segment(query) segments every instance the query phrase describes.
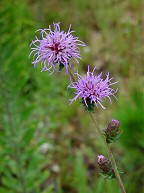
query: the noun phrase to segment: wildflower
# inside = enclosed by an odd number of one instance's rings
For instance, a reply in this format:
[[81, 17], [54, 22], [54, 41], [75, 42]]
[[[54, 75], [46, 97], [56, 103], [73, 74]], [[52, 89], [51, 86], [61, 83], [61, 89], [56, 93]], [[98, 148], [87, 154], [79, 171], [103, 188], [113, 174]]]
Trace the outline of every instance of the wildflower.
[[104, 132], [104, 134], [106, 138], [106, 142], [108, 143], [112, 143], [113, 142], [117, 139], [118, 139], [122, 132], [120, 128], [119, 129], [120, 123], [118, 120], [114, 120], [114, 118], [109, 124], [107, 128]]
[[115, 174], [111, 164], [110, 160], [105, 158], [103, 155], [98, 155], [98, 164], [100, 168], [102, 171], [102, 175], [107, 178], [115, 178]]
[[87, 111], [88, 110], [92, 112], [94, 112], [94, 107], [99, 105], [104, 109], [106, 108], [102, 105], [103, 99], [108, 98], [109, 98], [110, 102], [112, 102], [110, 96], [114, 96], [116, 99], [115, 94], [118, 91], [111, 88], [111, 85], [118, 83], [116, 82], [111, 83], [112, 78], [109, 77], [109, 73], [107, 73], [105, 81], [102, 77], [102, 73], [99, 73], [101, 74], [94, 76], [95, 67], [91, 73], [88, 65], [88, 71], [86, 75], [82, 77], [82, 76], [78, 74], [78, 72], [76, 73], [78, 78], [78, 80], [77, 82], [73, 82], [71, 79], [71, 85], [70, 83], [69, 88], [72, 88], [76, 89], [76, 93], [75, 91], [76, 96], [72, 99], [70, 104], [80, 98], [82, 99], [82, 103], [85, 107]]
[[85, 45], [82, 41], [78, 40], [78, 37], [75, 37], [71, 34], [75, 31], [71, 31], [71, 24], [68, 31], [68, 32], [61, 31], [60, 28], [60, 23], [54, 23], [54, 30], [52, 31], [50, 26], [48, 29], [40, 29], [41, 31], [42, 38], [38, 40], [38, 37], [35, 38], [37, 39], [32, 41], [31, 46], [33, 45], [35, 46], [30, 54], [31, 55], [34, 51], [34, 61], [32, 62], [36, 68], [36, 64], [40, 62], [42, 63], [43, 67], [42, 71], [50, 71], [51, 73], [51, 69], [53, 69], [52, 74], [54, 70], [57, 70], [56, 67], [58, 65], [60, 71], [63, 67], [66, 67], [66, 73], [68, 73], [68, 67], [71, 67], [70, 61], [73, 57], [79, 64], [78, 59], [81, 59], [81, 55], [79, 50], [79, 46], [85, 46]]

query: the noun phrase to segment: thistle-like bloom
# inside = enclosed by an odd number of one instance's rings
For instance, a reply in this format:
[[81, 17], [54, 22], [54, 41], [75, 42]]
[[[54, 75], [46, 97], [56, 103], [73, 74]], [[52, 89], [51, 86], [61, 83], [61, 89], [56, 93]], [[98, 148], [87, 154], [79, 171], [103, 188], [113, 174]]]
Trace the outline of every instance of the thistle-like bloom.
[[42, 71], [50, 71], [50, 73], [53, 68], [52, 72], [56, 69], [57, 64], [59, 68], [60, 69], [65, 66], [66, 68], [66, 73], [68, 73], [68, 68], [71, 67], [70, 61], [73, 57], [79, 64], [78, 59], [81, 59], [81, 55], [80, 53], [79, 46], [85, 46], [85, 45], [82, 41], [78, 40], [78, 37], [75, 37], [71, 34], [75, 31], [71, 31], [71, 24], [68, 31], [68, 32], [61, 31], [60, 28], [60, 23], [55, 23], [54, 26], [54, 30], [52, 31], [50, 26], [48, 29], [40, 29], [41, 31], [42, 38], [40, 39], [39, 40], [37, 36], [36, 39], [32, 41], [31, 46], [33, 45], [35, 46], [30, 54], [34, 53], [34, 61], [32, 62], [36, 68], [36, 64], [40, 62], [44, 65]]
[[86, 108], [88, 110], [93, 112], [93, 108], [96, 106], [97, 108], [99, 104], [104, 110], [106, 108], [102, 105], [103, 99], [108, 98], [109, 98], [110, 102], [112, 102], [110, 96], [114, 96], [116, 99], [115, 94], [118, 91], [113, 89], [110, 87], [118, 82], [111, 82], [112, 78], [109, 77], [109, 73], [107, 73], [105, 81], [102, 77], [102, 73], [99, 73], [101, 74], [94, 76], [95, 67], [91, 73], [88, 65], [88, 71], [86, 75], [84, 76], [79, 75], [78, 72], [76, 73], [78, 78], [78, 81], [76, 82], [71, 81], [71, 83], [68, 88], [72, 88], [76, 89], [76, 93], [75, 91], [76, 96], [72, 99], [70, 104], [80, 98], [82, 99], [82, 102]]

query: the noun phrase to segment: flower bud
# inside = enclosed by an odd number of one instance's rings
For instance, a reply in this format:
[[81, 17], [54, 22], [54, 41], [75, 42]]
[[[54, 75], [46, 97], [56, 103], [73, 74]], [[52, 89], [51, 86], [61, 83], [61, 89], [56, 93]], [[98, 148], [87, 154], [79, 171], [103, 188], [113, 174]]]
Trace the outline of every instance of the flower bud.
[[103, 155], [98, 155], [98, 164], [99, 166], [102, 171], [102, 175], [107, 178], [115, 178], [115, 175], [113, 170], [112, 167], [110, 160], [105, 158]]
[[112, 143], [113, 142], [117, 139], [118, 139], [122, 132], [120, 128], [119, 129], [120, 123], [118, 120], [114, 120], [114, 118], [109, 124], [107, 128], [104, 132], [104, 134], [106, 138], [106, 142], [108, 143]]

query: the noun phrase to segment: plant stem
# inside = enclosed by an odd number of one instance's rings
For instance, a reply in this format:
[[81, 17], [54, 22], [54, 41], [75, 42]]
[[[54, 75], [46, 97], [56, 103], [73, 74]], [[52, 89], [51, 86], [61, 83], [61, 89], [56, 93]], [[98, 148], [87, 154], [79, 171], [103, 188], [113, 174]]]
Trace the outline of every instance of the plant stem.
[[[115, 160], [110, 147], [109, 145], [104, 138], [103, 134], [100, 128], [97, 123], [97, 122], [94, 117], [92, 113], [90, 111], [89, 113], [98, 131], [103, 143], [109, 157], [109, 158], [111, 161], [112, 166], [117, 180], [121, 189], [122, 193], [126, 193], [125, 189], [122, 182], [117, 168]], [[75, 78], [72, 73], [70, 69], [69, 68], [69, 73], [73, 81], [76, 82]]]
[[93, 114], [90, 112], [90, 115], [99, 133], [104, 144], [107, 151], [109, 157], [111, 161], [112, 166], [116, 177], [120, 187], [122, 191], [122, 193], [126, 193], [125, 189], [122, 182], [117, 168], [115, 160], [113, 155], [109, 144], [108, 143], [107, 144], [105, 140], [102, 132], [95, 119], [94, 118]]
[[75, 83], [76, 81], [76, 80], [72, 72], [71, 73], [71, 69], [69, 67], [69, 72], [70, 76]]

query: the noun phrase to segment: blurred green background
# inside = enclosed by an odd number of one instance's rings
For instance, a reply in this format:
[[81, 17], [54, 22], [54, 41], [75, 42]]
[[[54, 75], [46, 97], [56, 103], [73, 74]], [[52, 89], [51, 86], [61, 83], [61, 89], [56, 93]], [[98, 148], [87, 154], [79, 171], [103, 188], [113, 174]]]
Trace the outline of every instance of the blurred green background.
[[47, 72], [40, 73], [41, 67], [40, 63], [35, 70], [31, 62], [33, 57], [29, 58], [30, 49], [29, 45], [36, 34], [35, 31], [40, 28], [47, 28], [55, 22], [61, 22], [61, 29], [68, 30], [69, 25], [72, 24], [72, 29], [77, 31], [74, 34], [87, 44], [87, 47], [81, 49], [83, 59], [78, 66], [73, 62], [73, 71], [79, 70], [80, 73], [86, 73], [88, 63], [92, 67], [97, 67], [97, 73], [102, 71], [105, 75], [109, 70], [115, 81], [118, 81], [118, 86], [119, 90], [117, 94], [118, 101], [114, 100], [112, 104], [106, 103], [107, 109], [97, 109], [95, 116], [103, 130], [113, 117], [120, 120], [123, 133], [119, 140], [111, 146], [119, 168], [124, 172], [121, 176], [125, 187], [128, 193], [138, 193], [143, 192], [144, 164], [144, 134], [143, 130], [144, 124], [144, 89], [143, 85], [144, 81], [144, 51], [143, 36], [142, 32], [144, 15], [143, 13], [144, 4], [144, 0], [28, 0], [1, 0], [0, 3], [0, 193], [120, 193], [119, 187], [116, 180], [108, 180], [104, 179], [99, 175], [100, 171], [97, 164], [97, 155], [102, 154], [106, 154], [97, 132], [87, 112], [86, 113], [77, 101], [69, 107], [69, 99], [74, 96], [73, 91], [67, 89], [69, 82], [69, 77], [65, 76], [65, 72], [59, 73], [56, 72], [50, 77]]

